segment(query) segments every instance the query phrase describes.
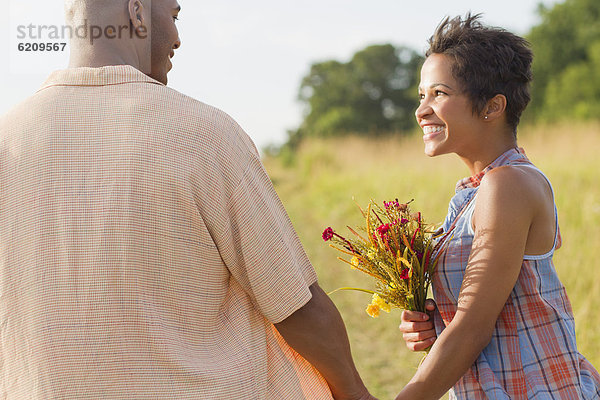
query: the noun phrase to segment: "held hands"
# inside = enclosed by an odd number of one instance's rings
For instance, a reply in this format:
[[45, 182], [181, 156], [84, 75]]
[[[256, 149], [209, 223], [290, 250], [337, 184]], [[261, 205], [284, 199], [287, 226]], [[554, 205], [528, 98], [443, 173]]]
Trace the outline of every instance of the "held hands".
[[401, 323], [398, 329], [403, 333], [403, 337], [409, 350], [416, 352], [422, 351], [433, 345], [437, 338], [432, 316], [433, 316], [433, 312], [436, 308], [436, 304], [433, 300], [429, 299], [426, 302], [425, 307], [428, 313], [423, 313], [415, 311], [411, 311], [403, 310], [401, 318]]
[[378, 399], [370, 394], [370, 393], [367, 392], [357, 398], [354, 399], [358, 400], [378, 400]]
[[360, 393], [356, 393], [347, 395], [335, 395], [334, 393], [333, 398], [336, 400], [378, 400], [378, 399], [370, 394], [364, 385]]
[[368, 394], [364, 396], [359, 399], [360, 400], [378, 400], [378, 399], [369, 394]]
[[373, 396], [368, 392], [366, 388], [362, 392], [358, 394], [348, 395], [336, 395], [332, 393], [333, 397], [334, 400], [378, 400], [377, 398]]

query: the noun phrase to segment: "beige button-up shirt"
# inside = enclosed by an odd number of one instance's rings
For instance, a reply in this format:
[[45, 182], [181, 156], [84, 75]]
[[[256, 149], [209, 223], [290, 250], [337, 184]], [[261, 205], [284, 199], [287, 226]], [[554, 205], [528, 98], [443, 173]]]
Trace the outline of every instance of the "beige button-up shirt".
[[331, 399], [331, 394], [323, 378], [282, 340], [272, 325], [285, 319], [310, 299], [309, 287], [317, 278], [261, 163], [252, 141], [227, 114], [168, 88], [128, 65], [98, 68], [77, 68], [54, 72], [36, 94], [0, 118], [0, 399], [14, 400], [69, 399]]

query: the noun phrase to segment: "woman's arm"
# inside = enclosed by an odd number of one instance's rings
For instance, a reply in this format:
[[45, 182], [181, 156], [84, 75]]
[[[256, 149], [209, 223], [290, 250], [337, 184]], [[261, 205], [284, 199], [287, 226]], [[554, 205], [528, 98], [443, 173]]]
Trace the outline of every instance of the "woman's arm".
[[462, 377], [491, 339], [497, 319], [513, 289], [519, 275], [531, 225], [542, 203], [547, 200], [534, 187], [531, 176], [516, 168], [496, 168], [486, 175], [479, 189], [473, 219], [475, 227], [475, 234], [470, 257], [461, 289], [455, 317], [438, 338], [428, 355], [413, 378], [396, 399], [438, 399]]

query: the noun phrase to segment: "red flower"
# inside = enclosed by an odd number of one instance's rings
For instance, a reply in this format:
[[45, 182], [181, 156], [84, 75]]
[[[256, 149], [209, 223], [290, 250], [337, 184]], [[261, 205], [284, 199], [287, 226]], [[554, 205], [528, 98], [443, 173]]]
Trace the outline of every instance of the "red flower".
[[333, 230], [331, 227], [327, 227], [329, 228], [325, 229], [322, 235], [322, 237], [324, 241], [328, 241], [332, 239], [334, 235], [334, 231]]
[[409, 269], [405, 269], [401, 271], [400, 279], [406, 280], [409, 279]]
[[378, 233], [383, 237], [389, 230], [390, 229], [390, 225], [388, 224], [383, 224], [377, 228]]
[[405, 218], [401, 218], [400, 224], [401, 223], [403, 225], [409, 222], [409, 220]]
[[394, 201], [388, 202], [384, 201], [384, 206], [386, 210], [389, 210], [391, 208], [399, 208], [400, 206], [400, 205], [397, 199], [396, 201]]

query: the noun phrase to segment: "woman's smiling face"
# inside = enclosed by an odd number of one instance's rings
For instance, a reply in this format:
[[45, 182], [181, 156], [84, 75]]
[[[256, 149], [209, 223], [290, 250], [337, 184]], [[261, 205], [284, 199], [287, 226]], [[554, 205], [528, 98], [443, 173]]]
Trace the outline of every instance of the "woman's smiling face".
[[423, 138], [425, 145], [425, 154], [432, 156], [453, 153], [460, 155], [464, 154], [477, 138], [477, 133], [480, 127], [481, 118], [473, 113], [472, 102], [463, 91], [460, 83], [452, 74], [452, 61], [447, 55], [433, 53], [425, 61], [421, 70], [421, 81], [419, 87], [420, 104], [415, 113], [417, 121], [423, 131]]

